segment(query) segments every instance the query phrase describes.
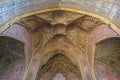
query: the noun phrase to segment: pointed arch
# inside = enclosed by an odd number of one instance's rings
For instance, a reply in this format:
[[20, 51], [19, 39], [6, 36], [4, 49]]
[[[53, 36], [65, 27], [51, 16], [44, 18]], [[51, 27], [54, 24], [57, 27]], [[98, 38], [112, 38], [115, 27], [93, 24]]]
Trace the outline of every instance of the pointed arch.
[[[35, 78], [39, 69], [46, 63], [47, 63], [48, 60], [58, 52], [63, 51], [62, 54], [66, 56], [70, 59], [73, 64], [77, 66], [81, 73], [82, 74], [88, 73], [86, 77], [86, 75], [82, 75], [83, 80], [86, 79], [92, 80], [92, 76], [90, 72], [89, 73], [89, 69], [87, 72], [84, 70], [88, 69], [87, 64], [84, 63], [86, 63], [85, 56], [83, 54], [79, 54], [79, 50], [77, 48], [76, 49], [74, 45], [72, 45], [71, 41], [68, 41], [70, 40], [66, 38], [65, 35], [57, 34], [59, 35], [56, 35], [50, 40], [48, 42], [42, 49], [38, 51], [34, 57], [29, 68], [29, 70], [27, 74], [25, 75], [27, 75], [25, 79], [34, 80], [35, 80]], [[33, 68], [34, 67], [36, 68]]]

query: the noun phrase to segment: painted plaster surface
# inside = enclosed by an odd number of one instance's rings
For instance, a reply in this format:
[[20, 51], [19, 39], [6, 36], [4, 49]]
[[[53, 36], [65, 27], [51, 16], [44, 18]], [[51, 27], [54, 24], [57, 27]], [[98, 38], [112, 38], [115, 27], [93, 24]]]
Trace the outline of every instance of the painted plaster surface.
[[[91, 53], [94, 53], [95, 49], [95, 44], [100, 41], [110, 37], [119, 37], [119, 36], [115, 31], [111, 29], [109, 25], [101, 25], [99, 26], [93, 30], [94, 31], [90, 34], [88, 46], [88, 60], [91, 62], [92, 62], [92, 57], [93, 59], [92, 55], [95, 55]], [[89, 63], [91, 64], [93, 63]]]
[[0, 76], [0, 80], [22, 80], [23, 74], [24, 76], [25, 66], [25, 60], [24, 59], [22, 60], [17, 61], [9, 66], [8, 70], [1, 74]]

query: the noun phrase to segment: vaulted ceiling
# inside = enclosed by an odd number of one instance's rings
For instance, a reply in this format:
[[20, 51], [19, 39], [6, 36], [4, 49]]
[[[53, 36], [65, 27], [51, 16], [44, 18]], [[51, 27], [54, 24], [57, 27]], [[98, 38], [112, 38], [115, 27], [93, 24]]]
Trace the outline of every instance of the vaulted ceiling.
[[113, 68], [120, 73], [120, 38], [114, 37], [116, 38], [110, 38], [102, 41], [96, 44], [95, 59], [100, 61], [106, 64], [111, 66]]
[[18, 61], [21, 61], [19, 60], [25, 59], [24, 44], [23, 43], [12, 38], [7, 37], [3, 36], [3, 38], [1, 35], [0, 42], [0, 76], [6, 71], [7, 71], [10, 66], [11, 65]]
[[[91, 75], [88, 75], [90, 71], [87, 68], [90, 63], [88, 62], [87, 64], [87, 58], [89, 57], [87, 52], [90, 35], [97, 27], [103, 27], [99, 25], [101, 25], [109, 27], [112, 31], [119, 35], [120, 33], [120, 28], [119, 30], [120, 22], [120, 1], [116, 0], [63, 0], [13, 0], [9, 0], [7, 1], [1, 1], [0, 4], [0, 33], [1, 33], [13, 25], [18, 25], [22, 27], [27, 31], [30, 33], [24, 33], [26, 34], [30, 34], [31, 40], [28, 41], [32, 43], [30, 43], [29, 47], [33, 48], [31, 49], [33, 57], [33, 62], [40, 50], [46, 47], [46, 45], [52, 44], [54, 45], [51, 46], [55, 48], [57, 43], [58, 43], [58, 47], [62, 42], [63, 44], [61, 44], [66, 46], [66, 45], [71, 46], [75, 49], [78, 50], [78, 53], [82, 61], [81, 62], [82, 66], [87, 66], [87, 67], [83, 67], [83, 70], [86, 70], [86, 74], [84, 74], [86, 79], [92, 80]], [[96, 46], [95, 59], [100, 61], [113, 67], [116, 71], [120, 72], [119, 66], [119, 57], [120, 59], [119, 52], [119, 47], [120, 47], [119, 43], [119, 38], [112, 38], [100, 42], [96, 44]], [[9, 66], [13, 62], [18, 60], [23, 59], [27, 56], [24, 55], [24, 44], [16, 40], [7, 37], [3, 37], [1, 38], [0, 39], [0, 48], [1, 48], [0, 52], [2, 53], [6, 53], [5, 50], [1, 50], [4, 48], [7, 52], [8, 51], [9, 56], [5, 54], [0, 54], [0, 66], [1, 72], [5, 65]], [[53, 73], [54, 77], [58, 72], [63, 73], [64, 77], [67, 73], [71, 72], [76, 74], [78, 70], [78, 66], [77, 66], [64, 55], [60, 54], [59, 54], [52, 56], [40, 69], [40, 76], [42, 72], [43, 73], [49, 72]], [[3, 64], [7, 62], [8, 58], [9, 60], [8, 64]], [[93, 57], [93, 53], [89, 53], [92, 55], [91, 60]], [[30, 65], [34, 66], [31, 61]], [[16, 44], [12, 45], [14, 41], [15, 43]], [[17, 35], [17, 31], [16, 29], [16, 33]], [[40, 63], [43, 64], [44, 62]], [[89, 61], [92, 62], [92, 60]], [[66, 69], [69, 68], [69, 70]], [[31, 78], [31, 77], [33, 76], [28, 77]], [[110, 34], [109, 30], [108, 31]], [[81, 56], [82, 53], [82, 58]], [[63, 62], [60, 61], [62, 60]], [[60, 66], [55, 66], [58, 65]], [[29, 75], [29, 70], [28, 73]]]
[[89, 33], [90, 33], [94, 30], [93, 29], [100, 25], [105, 24], [104, 21], [102, 21], [98, 19], [87, 15], [79, 14], [71, 12], [60, 10], [62, 11], [58, 10], [60, 11], [52, 11], [44, 13], [31, 16], [23, 18], [15, 22], [14, 24], [18, 24], [21, 25], [27, 29], [31, 34], [33, 40], [32, 41], [33, 45], [33, 49], [36, 51], [43, 46], [53, 37], [58, 34], [62, 34], [64, 35], [74, 43], [74, 45], [78, 46], [78, 47], [83, 49], [82, 51], [81, 49], [82, 53], [87, 53], [85, 52], [84, 52], [87, 47], [88, 39], [87, 41]]

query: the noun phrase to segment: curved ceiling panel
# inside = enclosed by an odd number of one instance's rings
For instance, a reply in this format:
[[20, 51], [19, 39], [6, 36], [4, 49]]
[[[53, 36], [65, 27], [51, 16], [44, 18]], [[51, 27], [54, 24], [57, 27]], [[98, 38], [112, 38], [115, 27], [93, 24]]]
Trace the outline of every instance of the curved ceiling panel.
[[8, 70], [9, 66], [16, 62], [25, 58], [24, 45], [23, 43], [19, 42], [19, 41], [12, 38], [8, 37], [1, 36], [0, 39], [0, 74], [2, 74], [6, 71]]
[[108, 65], [110, 66], [120, 73], [120, 38], [115, 37], [117, 38], [112, 38], [104, 40], [96, 44], [95, 59], [107, 64]]

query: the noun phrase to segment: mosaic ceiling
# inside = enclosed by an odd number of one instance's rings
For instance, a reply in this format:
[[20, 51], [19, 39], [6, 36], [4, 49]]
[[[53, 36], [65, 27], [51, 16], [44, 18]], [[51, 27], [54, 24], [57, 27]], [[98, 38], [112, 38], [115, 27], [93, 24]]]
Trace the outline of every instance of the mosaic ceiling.
[[116, 70], [116, 71], [120, 73], [120, 38], [119, 38], [115, 37], [117, 38], [112, 38], [104, 40], [96, 44], [95, 59], [100, 61], [110, 66]]

